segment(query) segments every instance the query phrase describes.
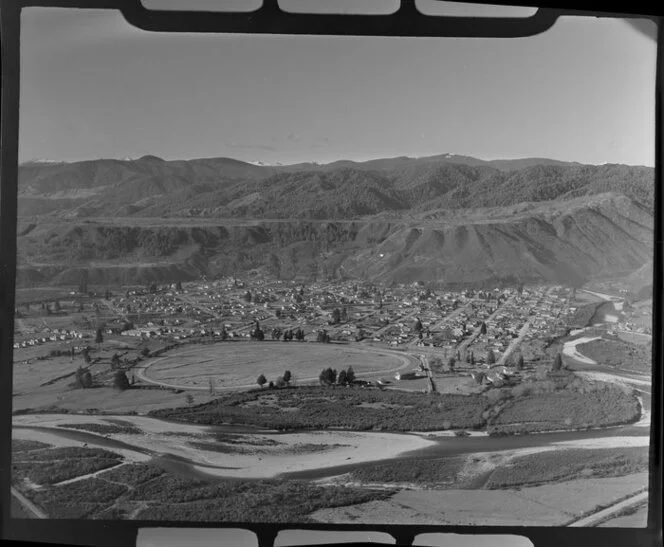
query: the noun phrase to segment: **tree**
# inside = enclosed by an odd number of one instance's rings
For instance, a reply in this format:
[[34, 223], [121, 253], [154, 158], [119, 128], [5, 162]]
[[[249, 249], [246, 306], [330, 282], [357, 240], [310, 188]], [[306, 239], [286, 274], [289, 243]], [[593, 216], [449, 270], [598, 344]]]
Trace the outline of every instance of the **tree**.
[[277, 308], [275, 311], [275, 317], [277, 318], [281, 318], [282, 314], [282, 313], [281, 309]]
[[341, 312], [341, 320], [345, 322], [348, 321], [348, 311], [347, 307], [343, 307], [342, 311]]
[[552, 369], [554, 371], [558, 371], [562, 369], [563, 365], [563, 363], [561, 353], [557, 353], [555, 358], [553, 362]]
[[186, 402], [190, 407], [194, 402], [194, 398], [192, 394], [190, 393], [188, 393], [185, 397]]
[[480, 334], [482, 335], [486, 335], [487, 333], [487, 327], [485, 322], [482, 322], [480, 329]]
[[267, 382], [267, 380], [264, 374], [260, 374], [258, 378], [257, 379], [257, 384], [262, 388]]
[[276, 277], [278, 279], [280, 279], [281, 269], [281, 262], [277, 255], [273, 253], [269, 257], [269, 267], [271, 271]]
[[115, 373], [113, 381], [113, 386], [120, 391], [124, 391], [130, 387], [129, 382], [126, 375], [124, 371], [120, 370]]
[[476, 363], [474, 355], [474, 351], [473, 353], [471, 350], [469, 360], [469, 364], [472, 366], [474, 366]]
[[270, 381], [268, 385], [269, 390], [270, 389], [274, 389], [275, 385], [273, 381]]
[[494, 364], [495, 364], [496, 360], [495, 354], [494, 354], [493, 350], [490, 349], [487, 355], [487, 364], [491, 365]]
[[88, 271], [84, 269], [81, 273], [80, 279], [79, 281], [78, 292], [82, 294], [87, 294], [88, 292]]
[[211, 377], [209, 379], [208, 377], [209, 392], [210, 396], [215, 396], [216, 394], [216, 382], [215, 378]]
[[104, 340], [101, 328], [97, 328], [96, 330], [95, 343], [99, 345], [100, 346], [102, 345]]
[[338, 308], [334, 308], [331, 315], [332, 319], [332, 324], [338, 324], [341, 320], [341, 313], [339, 309]]
[[519, 355], [516, 366], [517, 370], [522, 370], [525, 368], [525, 364], [524, 360], [523, 355]]
[[421, 320], [418, 318], [417, 318], [414, 325], [414, 330], [418, 332], [420, 332], [423, 330], [423, 326]]
[[252, 295], [250, 291], [248, 290], [247, 290], [243, 297], [245, 301], [250, 303], [252, 300]]
[[91, 361], [91, 358], [89, 352], [90, 352], [90, 348], [88, 346], [81, 351], [85, 363], [90, 365]]
[[288, 370], [287, 370], [284, 372], [283, 379], [286, 383], [289, 383], [291, 379], [292, 376], [290, 371]]
[[176, 286], [176, 291], [179, 292], [183, 292], [182, 282], [181, 281], [177, 281]]
[[337, 377], [336, 371], [331, 368], [327, 368], [322, 370], [319, 376], [319, 380], [321, 384], [328, 385], [335, 384]]
[[448, 367], [451, 372], [454, 372], [456, 363], [456, 359], [453, 356], [449, 358], [448, 363]]
[[74, 386], [78, 388], [82, 388], [83, 386], [83, 375], [85, 371], [82, 367], [78, 366], [80, 367], [75, 371], [75, 379]]
[[475, 373], [471, 373], [471, 375], [474, 379], [476, 383], [481, 385], [486, 377], [486, 373], [480, 371]]
[[93, 383], [92, 376], [89, 370], [87, 370], [83, 373], [82, 378], [82, 387], [85, 388], [89, 388], [93, 387]]
[[60, 300], [55, 300], [54, 305], [54, 311], [58, 312], [61, 311], [61, 305], [59, 301]]
[[346, 371], [346, 378], [349, 384], [352, 384], [355, 380], [356, 379], [354, 371], [352, 367], [350, 365]]
[[343, 385], [349, 384], [348, 383], [348, 381], [346, 371], [342, 369], [339, 373], [338, 376], [338, 384]]
[[275, 382], [275, 386], [280, 389], [285, 387], [287, 384], [283, 377], [281, 377], [281, 376], [277, 378]]
[[250, 334], [252, 340], [254, 340], [263, 341], [265, 337], [264, 333], [260, 328], [256, 322], [256, 328], [251, 331]]
[[114, 370], [120, 366], [120, 359], [118, 354], [116, 353], [114, 353], [111, 359], [111, 366], [112, 370]]
[[144, 357], [149, 357], [150, 355], [150, 351], [148, 347], [143, 347], [141, 351], [141, 355]]

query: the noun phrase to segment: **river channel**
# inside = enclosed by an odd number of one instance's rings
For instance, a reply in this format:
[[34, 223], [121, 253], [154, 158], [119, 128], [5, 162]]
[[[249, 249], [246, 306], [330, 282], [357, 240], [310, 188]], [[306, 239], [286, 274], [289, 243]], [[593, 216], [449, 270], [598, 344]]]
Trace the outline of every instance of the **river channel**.
[[[564, 442], [606, 439], [611, 445], [610, 438], [648, 437], [650, 428], [633, 424], [598, 429], [493, 437], [482, 435], [466, 437], [428, 435], [424, 433], [400, 433], [400, 439], [412, 436], [414, 446], [421, 445], [421, 437], [431, 442], [427, 446], [413, 450], [403, 450], [396, 456], [386, 459], [377, 456], [375, 460], [332, 466], [328, 465], [315, 469], [281, 473], [278, 478], [309, 480], [320, 479], [347, 473], [359, 468], [397, 461], [417, 459], [432, 459], [479, 453], [506, 451], [546, 446]], [[14, 423], [14, 428], [46, 433], [93, 446], [134, 452], [148, 457], [155, 463], [175, 473], [193, 478], [216, 481], [228, 478], [223, 471], [239, 468], [204, 464], [179, 455], [131, 444], [131, 436], [124, 436], [122, 441], [106, 436], [79, 430], [69, 430], [54, 426]], [[217, 433], [270, 436], [293, 435], [317, 433], [323, 434], [334, 430], [296, 432], [267, 430], [250, 426], [236, 425], [202, 426], [143, 416], [121, 415], [104, 415], [97, 418], [114, 418], [133, 423], [137, 428], [152, 431], [190, 433], [213, 435]], [[591, 365], [573, 361], [570, 368], [583, 371], [596, 370], [627, 380], [634, 379], [636, 375], [628, 375], [598, 364]], [[594, 320], [606, 321], [606, 317], [616, 312], [612, 302], [608, 302], [599, 307]], [[641, 391], [645, 410], [649, 412], [649, 386], [646, 391]], [[380, 432], [354, 432], [363, 436], [380, 435]], [[376, 442], [376, 453], [380, 451], [381, 442]], [[206, 468], [214, 471], [214, 475], [205, 472]], [[647, 376], [640, 376], [642, 384]], [[47, 418], [54, 415], [42, 415]], [[405, 441], [406, 448], [410, 441]]]

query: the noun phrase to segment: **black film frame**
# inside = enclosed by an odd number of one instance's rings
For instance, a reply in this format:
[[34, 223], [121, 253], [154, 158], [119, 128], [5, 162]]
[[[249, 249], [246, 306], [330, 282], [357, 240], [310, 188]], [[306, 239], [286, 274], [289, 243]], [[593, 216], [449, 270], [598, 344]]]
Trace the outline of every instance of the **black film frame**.
[[[611, 11], [599, 11], [591, 0], [553, 2], [549, 0], [535, 2], [492, 0], [491, 5], [538, 6], [536, 15], [523, 18], [487, 18], [424, 16], [418, 12], [413, 0], [401, 0], [401, 7], [393, 15], [321, 15], [288, 13], [280, 10], [276, 0], [264, 0], [261, 9], [247, 13], [148, 10], [137, 0], [3, 0], [0, 4], [0, 34], [2, 79], [0, 86], [0, 376], [0, 434], [3, 441], [0, 445], [0, 525], [3, 539], [60, 544], [112, 546], [135, 545], [138, 529], [150, 527], [192, 528], [192, 523], [160, 521], [23, 520], [10, 518], [10, 443], [11, 433], [13, 348], [15, 284], [18, 156], [20, 15], [22, 8], [37, 7], [119, 10], [130, 24], [148, 31], [222, 33], [306, 35], [512, 38], [530, 36], [546, 31], [562, 16], [629, 18], [649, 18], [661, 27], [661, 9], [646, 1], [612, 4]], [[642, 529], [484, 526], [350, 525], [297, 524], [195, 523], [198, 528], [244, 528], [256, 533], [261, 547], [270, 546], [280, 529], [352, 531], [384, 531], [395, 537], [399, 545], [409, 545], [418, 533], [513, 534], [526, 536], [538, 547], [565, 545], [570, 547], [591, 545], [644, 546], [662, 545], [661, 515], [662, 509], [662, 296], [662, 158], [663, 146], [662, 135], [663, 45], [658, 35], [655, 98], [656, 133], [655, 140], [655, 195], [652, 382], [655, 388], [652, 403], [648, 528]]]

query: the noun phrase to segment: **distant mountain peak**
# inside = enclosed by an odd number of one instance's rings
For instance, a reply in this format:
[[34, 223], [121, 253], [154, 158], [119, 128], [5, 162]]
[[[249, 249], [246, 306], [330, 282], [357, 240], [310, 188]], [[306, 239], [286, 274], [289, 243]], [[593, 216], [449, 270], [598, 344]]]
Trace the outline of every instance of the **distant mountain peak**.
[[142, 161], [161, 162], [165, 162], [165, 160], [161, 158], [154, 155], [145, 155], [141, 157], [136, 161]]
[[39, 164], [52, 164], [54, 165], [67, 163], [62, 161], [42, 158], [34, 158], [20, 164], [22, 165]]

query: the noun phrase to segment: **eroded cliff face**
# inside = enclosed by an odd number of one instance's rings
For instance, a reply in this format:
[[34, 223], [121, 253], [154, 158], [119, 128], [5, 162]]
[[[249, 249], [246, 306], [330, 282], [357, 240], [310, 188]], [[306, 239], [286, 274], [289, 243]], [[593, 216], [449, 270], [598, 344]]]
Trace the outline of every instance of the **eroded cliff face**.
[[625, 274], [636, 270], [653, 257], [653, 215], [648, 209], [623, 195], [605, 194], [562, 202], [550, 202], [530, 207], [459, 211], [449, 218], [444, 215], [386, 219], [373, 217], [357, 221], [263, 221], [217, 220], [169, 223], [168, 219], [141, 223], [120, 218], [113, 222], [55, 220], [50, 223], [19, 225], [19, 284], [77, 284], [83, 269], [88, 270], [90, 284], [143, 284], [149, 282], [170, 282], [241, 273], [259, 267], [285, 279], [359, 277], [385, 283], [423, 281], [460, 285], [515, 279], [571, 283], [579, 283], [591, 276]]

